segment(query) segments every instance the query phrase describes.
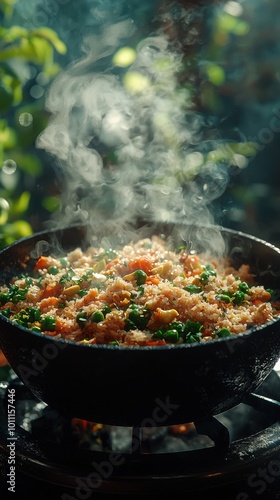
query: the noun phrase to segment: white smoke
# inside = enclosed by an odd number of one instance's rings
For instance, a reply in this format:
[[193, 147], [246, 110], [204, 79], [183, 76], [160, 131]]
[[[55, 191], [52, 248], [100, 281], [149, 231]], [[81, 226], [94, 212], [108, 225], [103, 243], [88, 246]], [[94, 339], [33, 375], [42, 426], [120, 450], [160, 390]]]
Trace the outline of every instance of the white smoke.
[[[50, 154], [55, 165], [61, 187], [61, 210], [54, 214], [53, 222], [66, 225], [78, 221], [116, 221], [121, 224], [138, 219], [165, 221], [173, 220], [207, 225], [216, 222], [212, 204], [226, 189], [229, 179], [228, 167], [209, 161], [205, 163], [202, 151], [208, 147], [203, 133], [207, 127], [204, 116], [196, 110], [192, 91], [195, 85], [190, 64], [200, 66], [199, 41], [199, 31], [196, 25], [203, 23], [204, 9], [183, 7], [175, 2], [170, 2], [172, 9], [158, 14], [155, 31], [139, 39], [139, 32], [132, 18], [118, 18], [119, 12], [111, 11], [109, 18], [103, 16], [105, 5], [95, 1], [96, 5], [91, 12], [102, 22], [98, 29], [86, 34], [82, 45], [83, 57], [74, 61], [58, 75], [49, 90], [46, 101], [46, 107], [50, 114], [49, 123], [38, 138], [36, 146]], [[135, 48], [135, 59], [124, 69], [114, 62], [114, 55], [119, 49], [127, 46]], [[183, 28], [184, 38], [175, 38], [170, 26], [179, 20]], [[186, 67], [186, 45], [198, 51]], [[219, 144], [219, 135], [214, 140]]]

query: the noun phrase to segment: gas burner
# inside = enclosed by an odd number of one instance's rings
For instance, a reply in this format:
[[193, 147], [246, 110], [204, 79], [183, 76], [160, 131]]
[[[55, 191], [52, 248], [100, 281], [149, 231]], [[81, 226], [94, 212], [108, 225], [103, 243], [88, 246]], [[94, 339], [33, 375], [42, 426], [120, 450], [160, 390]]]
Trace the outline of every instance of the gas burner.
[[[6, 483], [7, 469], [11, 442], [15, 443], [15, 458], [18, 482], [25, 492], [28, 484], [40, 488], [40, 493], [45, 490], [53, 499], [72, 500], [83, 498], [94, 499], [105, 495], [123, 498], [127, 494], [153, 498], [164, 491], [176, 498], [186, 498], [186, 493], [191, 493], [193, 499], [199, 499], [207, 492], [215, 492], [215, 499], [224, 498], [228, 500], [274, 499], [280, 489], [280, 422], [280, 403], [276, 400], [280, 393], [280, 379], [278, 371], [273, 370], [256, 392], [248, 395], [246, 401], [227, 411], [200, 421], [166, 427], [146, 428], [113, 426], [72, 418], [66, 418], [38, 399], [14, 376], [0, 384], [0, 462], [2, 466], [2, 484]], [[8, 429], [8, 398], [11, 393], [15, 395], [15, 434], [12, 441]], [[268, 493], [269, 497], [261, 496]]]

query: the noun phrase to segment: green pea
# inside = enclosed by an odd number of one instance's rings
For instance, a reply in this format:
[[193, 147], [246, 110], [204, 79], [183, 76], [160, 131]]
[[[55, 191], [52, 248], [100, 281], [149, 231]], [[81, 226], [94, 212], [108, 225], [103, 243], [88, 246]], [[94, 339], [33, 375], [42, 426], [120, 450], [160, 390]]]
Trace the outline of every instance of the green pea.
[[164, 332], [163, 336], [164, 340], [169, 341], [167, 342], [177, 343], [179, 339], [179, 334], [177, 330], [175, 329], [171, 329]]
[[41, 318], [41, 326], [42, 330], [49, 331], [55, 331], [56, 327], [56, 320], [55, 316], [51, 315], [44, 316], [46, 317]]
[[216, 276], [216, 272], [214, 268], [209, 264], [204, 267], [204, 271], [199, 275], [200, 280], [204, 286], [205, 285], [209, 282], [210, 275], [211, 276]]
[[112, 309], [108, 306], [106, 305], [104, 306], [103, 306], [101, 310], [104, 316], [104, 317], [109, 313], [110, 313]]
[[208, 275], [215, 276], [216, 276], [216, 271], [214, 267], [212, 265], [208, 264], [205, 266], [205, 270], [210, 274]]
[[173, 330], [174, 328], [182, 338], [183, 334], [184, 336], [185, 328], [185, 324], [183, 322], [179, 321], [174, 321], [171, 325]]
[[247, 283], [245, 282], [241, 282], [238, 287], [239, 291], [244, 293], [248, 293], [249, 291], [249, 287]]
[[137, 285], [141, 285], [145, 283], [147, 279], [147, 274], [142, 270], [137, 270], [134, 272], [136, 279], [136, 281]]
[[62, 267], [65, 268], [68, 266], [69, 262], [67, 258], [61, 258], [59, 261]]
[[243, 302], [245, 298], [245, 294], [242, 292], [235, 292], [233, 295], [233, 300], [234, 304], [238, 305], [242, 303]]
[[157, 330], [155, 333], [154, 331], [153, 337], [152, 335], [153, 340], [160, 340], [162, 339], [165, 332], [162, 330], [161, 329]]
[[228, 295], [224, 294], [217, 294], [215, 298], [220, 301], [222, 301], [226, 303], [230, 303], [231, 301], [230, 297]]
[[95, 323], [98, 323], [104, 320], [104, 313], [103, 315], [102, 311], [96, 311], [92, 314], [91, 319], [91, 321]]
[[206, 271], [204, 272], [202, 272], [199, 276], [200, 280], [202, 283], [202, 284], [206, 285], [209, 281], [210, 274]]
[[58, 274], [59, 272], [59, 270], [57, 266], [53, 265], [54, 266], [50, 266], [47, 270], [48, 273], [54, 275]]

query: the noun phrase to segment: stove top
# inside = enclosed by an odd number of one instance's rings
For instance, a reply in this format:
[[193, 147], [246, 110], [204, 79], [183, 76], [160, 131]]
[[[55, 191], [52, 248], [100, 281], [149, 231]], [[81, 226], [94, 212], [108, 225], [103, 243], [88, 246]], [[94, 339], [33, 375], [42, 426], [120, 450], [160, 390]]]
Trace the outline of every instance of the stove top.
[[22, 498], [23, 492], [36, 499], [87, 500], [111, 498], [115, 499], [134, 496], [138, 498], [155, 498], [167, 493], [174, 498], [201, 499], [210, 493], [218, 500], [280, 499], [280, 371], [277, 365], [255, 393], [249, 394], [246, 400], [230, 410], [203, 420], [170, 427], [127, 428], [86, 421], [75, 418], [67, 419], [38, 399], [22, 384], [11, 370], [0, 381], [0, 489], [4, 498]]

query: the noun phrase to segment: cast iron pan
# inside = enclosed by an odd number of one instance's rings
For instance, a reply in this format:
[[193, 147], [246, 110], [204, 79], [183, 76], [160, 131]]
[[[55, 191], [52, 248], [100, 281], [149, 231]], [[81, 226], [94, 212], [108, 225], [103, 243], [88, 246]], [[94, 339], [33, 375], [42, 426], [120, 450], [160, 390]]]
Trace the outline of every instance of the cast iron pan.
[[[245, 333], [226, 339], [213, 340], [202, 344], [141, 347], [128, 347], [92, 345], [81, 345], [26, 330], [0, 314], [0, 346], [12, 368], [23, 382], [40, 399], [64, 415], [112, 425], [139, 426], [162, 426], [198, 420], [208, 416], [217, 414], [238, 404], [260, 385], [272, 370], [280, 355], [280, 325], [279, 320], [249, 330]], [[59, 249], [61, 254], [78, 246], [86, 247], [91, 240], [88, 226], [73, 226], [49, 231], [44, 231], [18, 241], [0, 252], [1, 282], [9, 282], [12, 276], [22, 271], [25, 264], [29, 270], [42, 250], [46, 254]], [[280, 250], [266, 242], [246, 234], [227, 229], [221, 227], [221, 236], [225, 243], [226, 251], [235, 265], [248, 262], [257, 277], [258, 283], [270, 288], [280, 288]], [[141, 235], [161, 234], [168, 235], [175, 243], [190, 242], [197, 232], [196, 228], [176, 224], [162, 223], [158, 225], [143, 225]], [[100, 242], [104, 236], [122, 244], [132, 236], [112, 230], [106, 231], [104, 226], [95, 231], [95, 244]], [[202, 235], [201, 241], [212, 242], [217, 229], [209, 228], [198, 229], [198, 233]]]

